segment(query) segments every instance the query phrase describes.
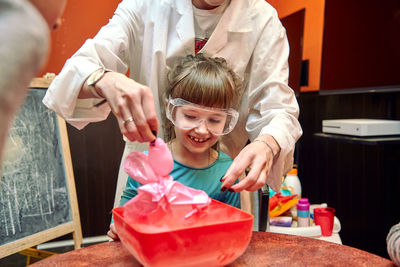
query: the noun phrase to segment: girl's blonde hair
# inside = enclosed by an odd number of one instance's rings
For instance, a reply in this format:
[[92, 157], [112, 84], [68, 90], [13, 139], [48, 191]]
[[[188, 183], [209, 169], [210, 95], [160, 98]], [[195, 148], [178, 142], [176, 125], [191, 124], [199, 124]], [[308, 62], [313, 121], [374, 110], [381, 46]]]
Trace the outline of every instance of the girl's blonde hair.
[[[242, 84], [240, 78], [234, 71], [229, 68], [225, 59], [217, 57], [213, 58], [206, 56], [201, 53], [194, 55], [189, 55], [184, 58], [168, 72], [168, 85], [165, 99], [172, 98], [181, 98], [190, 102], [204, 106], [220, 108], [237, 108], [242, 89]], [[175, 138], [175, 134], [172, 123], [166, 120], [166, 139], [169, 141]]]

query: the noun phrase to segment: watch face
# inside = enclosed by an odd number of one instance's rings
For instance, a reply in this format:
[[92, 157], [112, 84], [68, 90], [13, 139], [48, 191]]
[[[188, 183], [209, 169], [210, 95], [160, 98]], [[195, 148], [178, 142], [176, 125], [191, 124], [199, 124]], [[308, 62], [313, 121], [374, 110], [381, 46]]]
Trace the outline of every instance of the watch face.
[[103, 69], [99, 69], [97, 70], [89, 76], [88, 80], [87, 81], [89, 86], [91, 86], [95, 85], [96, 82], [103, 76], [104, 72], [104, 70]]

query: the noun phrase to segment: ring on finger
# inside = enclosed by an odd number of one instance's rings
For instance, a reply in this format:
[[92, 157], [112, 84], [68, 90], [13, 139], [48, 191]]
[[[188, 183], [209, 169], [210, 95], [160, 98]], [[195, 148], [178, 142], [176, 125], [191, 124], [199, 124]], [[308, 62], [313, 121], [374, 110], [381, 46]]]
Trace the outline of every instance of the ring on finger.
[[127, 118], [127, 119], [122, 121], [122, 124], [127, 124], [125, 123], [130, 122], [134, 120], [132, 119], [134, 118], [131, 117]]

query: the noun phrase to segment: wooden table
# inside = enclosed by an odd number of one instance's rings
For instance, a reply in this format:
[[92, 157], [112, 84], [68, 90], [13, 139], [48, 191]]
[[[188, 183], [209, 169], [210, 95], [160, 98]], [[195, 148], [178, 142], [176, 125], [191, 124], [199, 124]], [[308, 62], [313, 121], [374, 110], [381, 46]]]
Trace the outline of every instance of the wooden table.
[[[251, 241], [245, 253], [229, 266], [234, 267], [249, 266], [253, 267], [260, 266], [364, 266], [395, 266], [390, 260], [358, 249], [347, 246], [305, 237], [264, 232], [253, 232]], [[125, 249], [121, 242], [107, 242], [94, 245], [51, 257], [33, 264], [34, 267], [46, 266], [141, 266], [139, 262]]]

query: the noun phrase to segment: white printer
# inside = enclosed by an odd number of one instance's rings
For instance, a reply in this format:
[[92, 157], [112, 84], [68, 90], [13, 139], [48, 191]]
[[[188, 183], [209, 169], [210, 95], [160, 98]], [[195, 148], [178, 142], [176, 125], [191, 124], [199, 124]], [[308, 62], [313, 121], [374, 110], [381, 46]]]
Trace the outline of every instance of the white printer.
[[367, 136], [400, 135], [400, 120], [391, 120], [369, 119], [338, 119], [334, 120], [322, 120], [322, 133], [330, 133], [347, 135], [358, 136]]

